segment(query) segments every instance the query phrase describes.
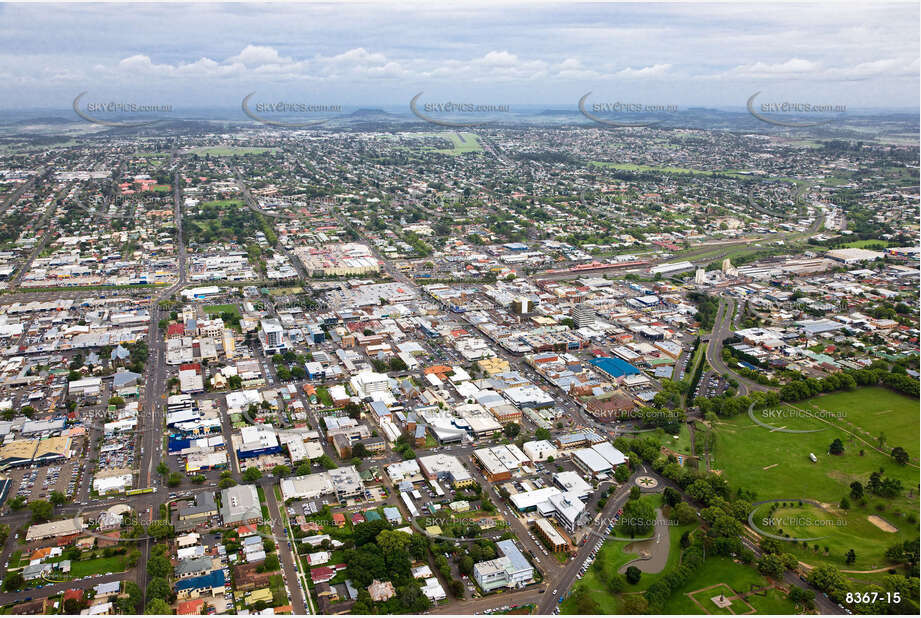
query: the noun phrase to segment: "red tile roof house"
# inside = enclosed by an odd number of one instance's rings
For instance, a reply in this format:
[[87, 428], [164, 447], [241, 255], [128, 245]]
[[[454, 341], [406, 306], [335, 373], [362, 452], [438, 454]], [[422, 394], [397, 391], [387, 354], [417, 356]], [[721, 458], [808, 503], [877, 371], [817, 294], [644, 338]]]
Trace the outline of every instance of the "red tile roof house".
[[197, 615], [201, 614], [201, 609], [205, 602], [203, 599], [193, 599], [195, 600], [186, 601], [179, 604], [177, 611], [177, 615]]
[[169, 324], [167, 329], [166, 338], [169, 339], [176, 337], [180, 337], [184, 336], [184, 325], [180, 323], [176, 323], [172, 324]]
[[333, 513], [332, 518], [334, 523], [337, 527], [341, 528], [346, 525], [346, 520], [344, 514], [340, 513]]
[[311, 569], [310, 573], [312, 582], [316, 584], [330, 581], [338, 572], [347, 568], [347, 565], [343, 563], [331, 566], [324, 566]]
[[353, 524], [356, 524], [365, 522], [365, 518], [363, 514], [361, 513], [356, 513], [352, 515], [351, 520]]

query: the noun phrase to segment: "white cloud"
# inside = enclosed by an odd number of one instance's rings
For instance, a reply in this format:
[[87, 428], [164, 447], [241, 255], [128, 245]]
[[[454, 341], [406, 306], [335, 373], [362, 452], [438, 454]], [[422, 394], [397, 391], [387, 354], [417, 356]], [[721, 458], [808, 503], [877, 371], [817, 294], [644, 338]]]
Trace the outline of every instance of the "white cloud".
[[280, 56], [278, 52], [272, 47], [252, 45], [248, 45], [241, 53], [227, 60], [231, 63], [239, 63], [249, 67], [258, 67], [264, 65], [269, 65], [288, 64], [293, 61], [289, 58]]

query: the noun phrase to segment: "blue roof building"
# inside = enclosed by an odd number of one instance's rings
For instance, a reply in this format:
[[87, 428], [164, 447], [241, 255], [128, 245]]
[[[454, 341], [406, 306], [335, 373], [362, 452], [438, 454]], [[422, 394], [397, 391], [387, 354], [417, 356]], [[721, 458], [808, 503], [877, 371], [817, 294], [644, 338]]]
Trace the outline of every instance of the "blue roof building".
[[597, 357], [588, 362], [614, 378], [620, 378], [629, 375], [636, 375], [642, 373], [638, 368], [619, 358], [613, 357]]

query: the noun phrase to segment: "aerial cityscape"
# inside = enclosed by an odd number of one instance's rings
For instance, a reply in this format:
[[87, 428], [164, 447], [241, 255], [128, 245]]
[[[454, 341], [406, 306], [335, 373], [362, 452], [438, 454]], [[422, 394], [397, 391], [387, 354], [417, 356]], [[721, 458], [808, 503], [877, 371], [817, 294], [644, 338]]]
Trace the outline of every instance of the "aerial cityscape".
[[920, 30], [918, 4], [712, 4], [500, 2], [429, 6], [397, 1], [271, 4], [2, 4], [0, 152], [0, 613], [86, 615], [499, 615], [918, 614], [921, 499], [919, 121]]

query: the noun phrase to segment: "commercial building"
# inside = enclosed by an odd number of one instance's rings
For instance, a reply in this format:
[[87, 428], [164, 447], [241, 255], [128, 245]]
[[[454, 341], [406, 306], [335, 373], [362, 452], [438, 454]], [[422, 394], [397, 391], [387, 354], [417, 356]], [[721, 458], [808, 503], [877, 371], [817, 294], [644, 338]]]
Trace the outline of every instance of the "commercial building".
[[535, 525], [537, 532], [544, 540], [553, 552], [561, 552], [569, 549], [569, 544], [566, 540], [547, 519], [542, 517], [535, 520]]
[[261, 505], [258, 497], [257, 488], [253, 485], [238, 485], [221, 490], [221, 506], [220, 513], [225, 526], [237, 526], [261, 521], [262, 517]]
[[474, 579], [483, 591], [487, 593], [500, 588], [522, 588], [533, 579], [533, 568], [511, 539], [496, 543], [503, 555], [495, 559], [474, 564]]
[[355, 466], [348, 466], [314, 474], [284, 478], [280, 484], [283, 497], [285, 501], [292, 498], [299, 499], [314, 499], [326, 495], [335, 496], [340, 502], [349, 499], [356, 499], [364, 496], [364, 484]]
[[457, 457], [444, 454], [436, 454], [417, 458], [422, 474], [429, 480], [443, 480], [455, 487], [462, 487], [472, 485], [476, 482]]

